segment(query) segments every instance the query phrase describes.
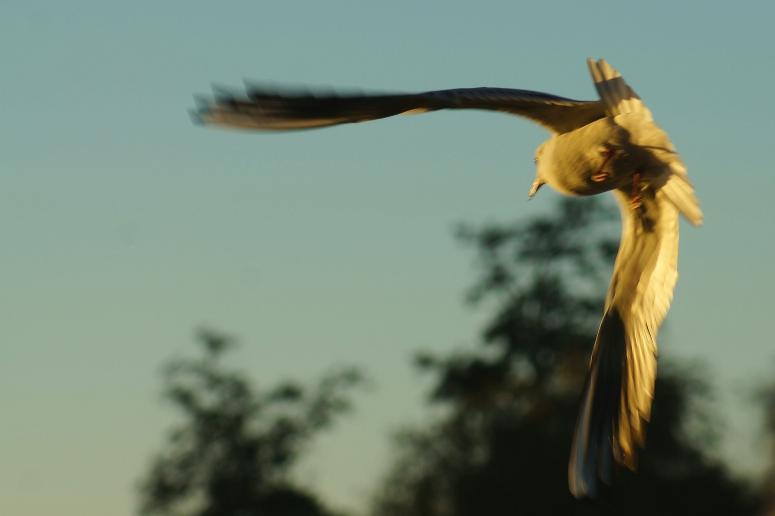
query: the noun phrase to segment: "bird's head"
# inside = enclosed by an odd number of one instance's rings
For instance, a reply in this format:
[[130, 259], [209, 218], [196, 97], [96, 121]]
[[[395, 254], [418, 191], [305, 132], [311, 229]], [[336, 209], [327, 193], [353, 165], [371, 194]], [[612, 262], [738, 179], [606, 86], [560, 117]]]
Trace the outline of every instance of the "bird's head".
[[546, 183], [546, 180], [542, 177], [541, 170], [541, 157], [544, 147], [543, 143], [536, 151], [534, 158], [534, 161], [536, 165], [536, 177], [529, 194], [528, 200], [532, 199], [540, 187]]

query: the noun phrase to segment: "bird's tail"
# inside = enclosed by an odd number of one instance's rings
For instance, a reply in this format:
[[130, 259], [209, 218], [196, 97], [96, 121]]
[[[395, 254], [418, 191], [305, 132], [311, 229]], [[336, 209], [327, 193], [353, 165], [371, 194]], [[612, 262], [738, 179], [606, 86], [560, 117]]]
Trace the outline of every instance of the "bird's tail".
[[703, 218], [703, 214], [701, 210], [692, 185], [686, 173], [686, 168], [680, 160], [676, 160], [669, 165], [669, 172], [663, 175], [665, 182], [661, 187], [666, 196], [691, 223], [696, 226], [701, 225]]
[[627, 345], [625, 326], [616, 308], [609, 308], [602, 321], [596, 340], [578, 414], [569, 465], [569, 487], [575, 498], [596, 497], [599, 479], [609, 485], [613, 484], [615, 463], [635, 470], [635, 444], [642, 446], [643, 440], [642, 431], [631, 428], [626, 392]]

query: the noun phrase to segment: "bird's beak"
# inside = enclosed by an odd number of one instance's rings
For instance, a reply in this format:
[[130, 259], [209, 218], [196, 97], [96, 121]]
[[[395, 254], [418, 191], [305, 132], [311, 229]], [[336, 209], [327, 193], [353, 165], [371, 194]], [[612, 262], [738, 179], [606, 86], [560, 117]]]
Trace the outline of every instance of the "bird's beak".
[[541, 181], [538, 179], [536, 179], [533, 184], [530, 192], [528, 198], [528, 200], [532, 199], [533, 197], [539, 189], [545, 183]]

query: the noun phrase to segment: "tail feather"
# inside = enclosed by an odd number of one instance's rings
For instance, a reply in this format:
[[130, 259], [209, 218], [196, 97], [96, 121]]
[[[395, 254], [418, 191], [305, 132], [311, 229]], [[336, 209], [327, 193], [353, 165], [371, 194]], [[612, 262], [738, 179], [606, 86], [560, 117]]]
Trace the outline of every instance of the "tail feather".
[[702, 223], [703, 215], [699, 205], [699, 202], [695, 195], [694, 190], [685, 173], [685, 168], [680, 164], [670, 164], [671, 173], [667, 177], [665, 184], [661, 188], [668, 198], [678, 209], [693, 225], [698, 226]]

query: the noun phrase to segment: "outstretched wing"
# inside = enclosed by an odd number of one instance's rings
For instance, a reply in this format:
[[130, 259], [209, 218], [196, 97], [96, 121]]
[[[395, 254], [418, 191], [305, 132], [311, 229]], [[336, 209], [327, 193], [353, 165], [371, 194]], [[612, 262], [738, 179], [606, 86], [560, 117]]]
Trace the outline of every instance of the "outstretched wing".
[[534, 91], [499, 88], [476, 88], [443, 90], [414, 94], [376, 95], [361, 94], [345, 95], [331, 94], [293, 93], [248, 86], [244, 96], [226, 92], [216, 92], [215, 100], [199, 99], [197, 110], [191, 112], [194, 122], [260, 130], [296, 130], [367, 121], [403, 114], [412, 114], [445, 109], [475, 109], [497, 111], [529, 118], [554, 133], [566, 133], [605, 116], [604, 105], [598, 101], [577, 101]]
[[623, 220], [623, 233], [606, 304], [606, 310], [594, 347], [588, 376], [579, 412], [569, 467], [569, 487], [576, 497], [596, 496], [598, 478], [612, 485], [614, 463], [636, 470], [637, 448], [644, 446], [645, 424], [649, 420], [656, 376], [657, 332], [670, 306], [677, 277], [678, 227], [678, 210], [661, 189], [650, 188], [642, 192], [644, 206], [634, 211], [630, 206], [630, 192], [625, 190], [613, 191], [619, 202]]

